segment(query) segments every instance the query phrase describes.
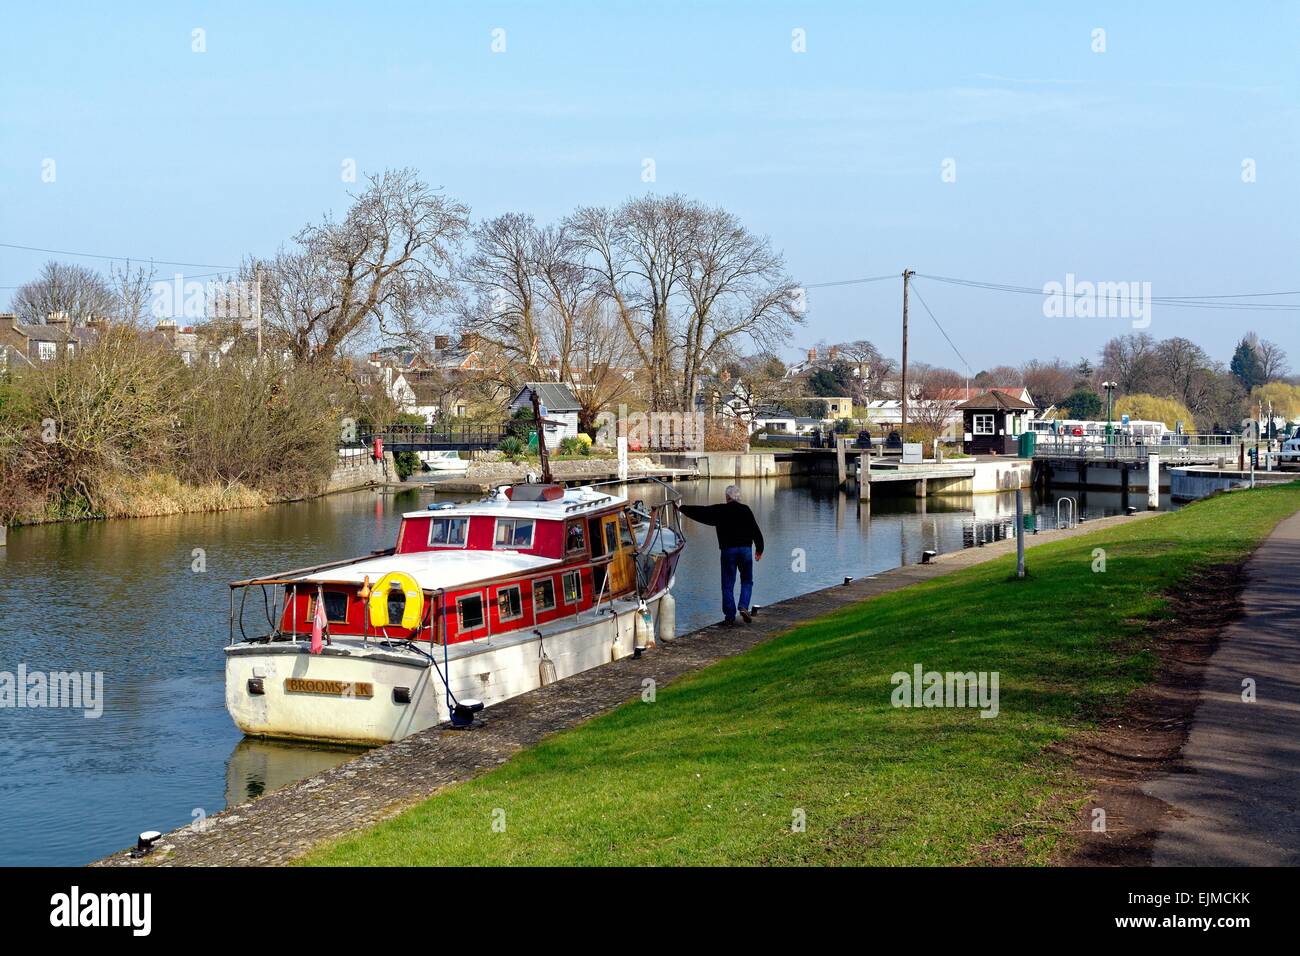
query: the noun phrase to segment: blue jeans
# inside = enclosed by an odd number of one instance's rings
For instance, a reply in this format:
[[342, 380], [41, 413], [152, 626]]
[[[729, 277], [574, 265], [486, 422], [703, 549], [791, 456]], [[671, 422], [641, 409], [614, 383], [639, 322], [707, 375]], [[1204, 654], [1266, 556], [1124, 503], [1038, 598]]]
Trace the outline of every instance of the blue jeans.
[[752, 548], [748, 546], [721, 549], [721, 580], [723, 609], [725, 619], [731, 622], [735, 618], [737, 607], [734, 595], [736, 573], [739, 569], [741, 583], [740, 598], [740, 607], [749, 610], [753, 586], [753, 561]]

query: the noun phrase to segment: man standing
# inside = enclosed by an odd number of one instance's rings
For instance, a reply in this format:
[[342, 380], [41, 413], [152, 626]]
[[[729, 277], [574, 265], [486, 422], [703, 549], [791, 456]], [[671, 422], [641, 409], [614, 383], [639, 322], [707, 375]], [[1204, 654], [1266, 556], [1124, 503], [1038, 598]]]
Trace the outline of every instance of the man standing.
[[736, 575], [739, 570], [741, 584], [739, 613], [747, 623], [752, 620], [751, 603], [753, 584], [753, 560], [760, 560], [764, 549], [763, 537], [751, 509], [740, 501], [740, 488], [734, 484], [725, 488], [725, 503], [705, 506], [691, 505], [680, 506], [681, 513], [698, 522], [715, 527], [720, 552], [722, 597], [725, 625], [734, 626], [737, 607], [734, 592]]

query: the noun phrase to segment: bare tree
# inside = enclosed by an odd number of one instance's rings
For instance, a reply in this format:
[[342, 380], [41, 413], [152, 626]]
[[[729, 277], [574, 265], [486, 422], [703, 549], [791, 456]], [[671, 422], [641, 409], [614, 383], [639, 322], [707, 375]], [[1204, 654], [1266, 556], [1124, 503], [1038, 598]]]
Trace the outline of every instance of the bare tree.
[[151, 263], [147, 271], [141, 264], [133, 268], [129, 259], [120, 270], [116, 263], [110, 265], [110, 280], [114, 303], [112, 317], [117, 321], [127, 325], [138, 326], [145, 320], [149, 312], [149, 303], [152, 293], [155, 272]]
[[295, 236], [296, 250], [280, 252], [272, 262], [245, 268], [246, 281], [259, 265], [263, 270], [263, 312], [267, 326], [281, 339], [298, 361], [333, 361], [350, 341], [369, 332], [418, 344], [424, 338], [428, 318], [454, 298], [453, 259], [468, 229], [468, 208], [426, 187], [411, 169], [399, 169], [368, 177], [369, 183], [340, 222], [326, 217], [320, 224], [307, 226]]
[[571, 385], [579, 401], [579, 427], [586, 431], [594, 430], [598, 414], [628, 400], [636, 390], [634, 351], [616, 311], [593, 300], [582, 306], [571, 326], [563, 319], [562, 324], [573, 331], [572, 343], [558, 360], [565, 380]]
[[581, 207], [567, 221], [575, 240], [587, 255], [587, 265], [598, 282], [601, 295], [611, 302], [649, 379], [652, 410], [671, 410], [675, 404], [673, 339], [671, 325], [671, 303], [685, 274], [688, 245], [694, 218], [694, 205], [680, 195], [661, 197], [650, 195], [631, 199], [616, 210], [600, 207]]
[[1155, 349], [1154, 366], [1158, 388], [1149, 389], [1152, 394], [1175, 397], [1195, 413], [1197, 409], [1197, 395], [1203, 388], [1207, 377], [1197, 374], [1210, 367], [1209, 357], [1200, 346], [1183, 337], [1173, 337], [1159, 342]]
[[1256, 353], [1266, 383], [1284, 378], [1289, 374], [1290, 368], [1285, 350], [1278, 344], [1271, 341], [1260, 339], [1256, 347]]
[[1118, 383], [1121, 394], [1129, 394], [1146, 391], [1150, 381], [1157, 371], [1158, 348], [1156, 340], [1148, 333], [1138, 332], [1112, 338], [1103, 347], [1101, 353], [1101, 370], [1106, 379]]
[[837, 344], [836, 348], [839, 355], [852, 364], [856, 371], [854, 400], [864, 404], [880, 394], [880, 385], [894, 370], [896, 362], [882, 355], [874, 344], [867, 340], [856, 340]]
[[619, 325], [614, 328], [615, 338], [608, 353], [603, 349], [606, 344], [585, 341], [588, 335], [608, 335], [610, 331], [593, 276], [582, 264], [582, 251], [565, 223], [544, 228], [536, 232], [530, 263], [544, 308], [542, 342], [557, 365], [557, 375], [565, 381], [577, 370], [590, 367], [592, 361], [630, 364], [626, 348], [628, 338]]
[[941, 435], [956, 415], [955, 410], [960, 400], [952, 396], [964, 394], [966, 379], [964, 375], [948, 368], [933, 366], [923, 363], [909, 364], [908, 394], [911, 401], [908, 412], [908, 424], [905, 435], [908, 440], [927, 442]]
[[1024, 364], [1020, 371], [1020, 380], [1041, 409], [1063, 403], [1068, 395], [1073, 391], [1075, 375], [1074, 368], [1058, 357], [1049, 362], [1034, 359]]
[[22, 323], [41, 324], [52, 314], [65, 314], [73, 327], [83, 326], [93, 319], [107, 317], [115, 313], [116, 302], [113, 290], [98, 271], [78, 265], [50, 260], [45, 263], [38, 277], [20, 287], [13, 297], [13, 308]]
[[539, 231], [531, 215], [508, 213], [483, 222], [472, 230], [474, 250], [464, 263], [461, 273], [475, 293], [460, 318], [461, 331], [475, 333], [481, 342], [490, 346], [499, 359], [497, 366], [513, 384], [520, 380], [539, 379], [540, 311], [544, 303], [539, 294], [535, 263], [538, 257]]
[[694, 409], [699, 375], [736, 341], [743, 340], [762, 349], [776, 347], [793, 325], [804, 321], [796, 308], [796, 290], [793, 281], [785, 274], [783, 257], [772, 250], [767, 239], [750, 234], [733, 214], [720, 208], [706, 209], [696, 207], [691, 210], [692, 223], [686, 249], [682, 287], [687, 307], [681, 330], [682, 364], [678, 405], [685, 409]]
[[725, 363], [724, 371], [730, 374], [735, 384], [733, 393], [738, 403], [736, 411], [749, 422], [767, 408], [792, 405], [805, 395], [801, 380], [789, 376], [784, 362], [772, 351], [745, 356], [736, 356]]

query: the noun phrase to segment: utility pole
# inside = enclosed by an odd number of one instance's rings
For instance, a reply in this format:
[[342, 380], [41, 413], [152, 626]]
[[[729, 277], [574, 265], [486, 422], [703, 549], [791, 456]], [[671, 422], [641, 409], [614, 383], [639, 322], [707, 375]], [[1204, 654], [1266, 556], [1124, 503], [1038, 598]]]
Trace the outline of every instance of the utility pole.
[[908, 286], [910, 277], [916, 272], [906, 269], [902, 272], [903, 286], [901, 382], [901, 412], [900, 437], [902, 441], [906, 442], [906, 434], [908, 407], [907, 376], [908, 360]]

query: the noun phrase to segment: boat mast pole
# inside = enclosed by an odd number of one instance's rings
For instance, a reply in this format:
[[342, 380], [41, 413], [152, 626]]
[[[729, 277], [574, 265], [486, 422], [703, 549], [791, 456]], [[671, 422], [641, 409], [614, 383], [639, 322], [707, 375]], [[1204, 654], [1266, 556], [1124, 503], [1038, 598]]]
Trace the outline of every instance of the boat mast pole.
[[539, 396], [535, 388], [532, 392], [532, 405], [537, 426], [538, 447], [541, 467], [541, 478], [543, 483], [550, 484], [552, 480], [545, 437], [544, 422], [541, 411]]

